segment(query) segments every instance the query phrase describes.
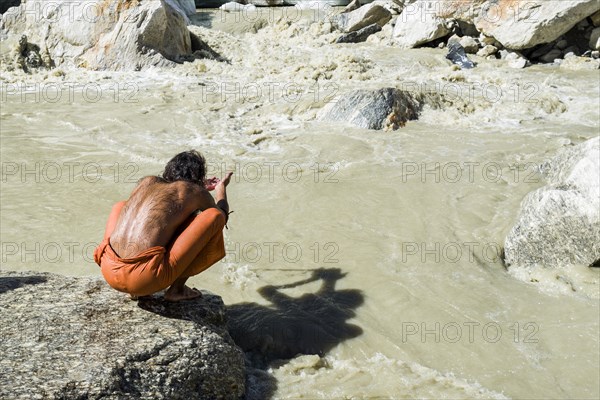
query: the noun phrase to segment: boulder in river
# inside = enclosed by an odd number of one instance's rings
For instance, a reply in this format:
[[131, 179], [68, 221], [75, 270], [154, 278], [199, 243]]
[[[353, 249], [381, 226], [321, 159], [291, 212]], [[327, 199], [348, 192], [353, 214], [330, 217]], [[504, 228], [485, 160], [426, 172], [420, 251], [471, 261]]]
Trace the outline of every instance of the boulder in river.
[[419, 1], [409, 6], [405, 7], [401, 14], [397, 18], [393, 33], [393, 39], [398, 46], [402, 48], [410, 48], [418, 46], [448, 35], [451, 31], [448, 20], [439, 16], [437, 12], [440, 3], [433, 1]]
[[600, 260], [600, 138], [596, 137], [578, 145], [564, 150], [543, 167], [547, 180], [547, 185], [528, 194], [521, 204], [521, 210], [515, 224], [506, 237], [504, 250], [506, 267], [543, 267], [548, 268], [567, 267], [574, 264], [592, 265]]
[[357, 43], [366, 41], [369, 36], [382, 30], [381, 26], [375, 23], [356, 31], [342, 34], [336, 41], [336, 43]]
[[417, 119], [423, 104], [414, 93], [394, 88], [383, 88], [376, 90], [356, 90], [340, 96], [321, 110], [318, 118], [325, 121], [340, 122], [363, 128], [376, 130], [385, 129], [390, 129], [394, 130], [405, 125], [407, 121]]
[[[541, 44], [553, 42], [587, 17], [596, 15], [600, 7], [598, 0], [549, 1], [545, 0], [518, 1], [510, 0], [478, 0], [468, 1], [442, 0], [438, 1], [418, 0], [406, 5], [395, 24], [394, 37], [401, 47], [415, 47], [433, 41], [450, 33], [449, 25], [454, 24], [472, 26], [479, 32], [495, 40], [504, 47], [515, 50], [529, 49]], [[499, 47], [495, 42], [485, 43]]]
[[600, 9], [600, 2], [595, 0], [555, 1], [539, 0], [516, 2], [512, 0], [501, 0], [493, 1], [489, 0], [484, 3], [474, 21], [478, 30], [488, 36], [492, 36], [505, 47], [516, 50], [532, 48], [537, 45], [554, 41], [584, 19]]
[[375, 4], [367, 4], [353, 11], [336, 15], [337, 16], [332, 17], [332, 24], [338, 29], [344, 32], [351, 32], [356, 31], [375, 23], [382, 27], [392, 18], [391, 12], [381, 5]]
[[109, 1], [101, 0], [92, 0], [84, 2], [73, 2], [69, 0], [58, 0], [51, 2], [43, 0], [29, 0], [3, 15], [0, 27], [4, 33], [18, 35], [26, 34], [30, 43], [37, 45], [43, 52], [48, 53], [54, 65], [59, 66], [63, 64], [81, 66], [97, 70], [137, 70], [152, 66], [168, 66], [185, 60], [191, 56], [192, 52], [190, 33], [187, 28], [188, 19], [181, 10], [189, 3], [185, 0], [134, 1], [122, 0]]
[[226, 328], [225, 307], [220, 297], [203, 291], [203, 298], [177, 303], [168, 303], [158, 297], [143, 298], [136, 302], [111, 288], [101, 278], [77, 278], [41, 273], [0, 271], [0, 328], [2, 361], [0, 365], [0, 398], [89, 399], [228, 399], [241, 398], [245, 391], [245, 370], [243, 353], [233, 342]]

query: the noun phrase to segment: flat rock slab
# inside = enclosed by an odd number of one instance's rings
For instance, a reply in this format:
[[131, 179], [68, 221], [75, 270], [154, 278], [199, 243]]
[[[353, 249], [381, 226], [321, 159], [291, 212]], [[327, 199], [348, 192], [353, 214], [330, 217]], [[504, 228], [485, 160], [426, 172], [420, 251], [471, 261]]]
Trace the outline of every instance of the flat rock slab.
[[226, 329], [225, 308], [220, 297], [204, 292], [203, 298], [177, 303], [168, 303], [158, 296], [132, 301], [124, 294], [114, 291], [100, 278], [78, 278], [42, 273], [0, 271], [0, 337], [0, 398], [121, 399], [125, 398], [162, 399], [234, 399], [243, 396], [245, 389], [245, 372], [243, 352], [234, 344]]

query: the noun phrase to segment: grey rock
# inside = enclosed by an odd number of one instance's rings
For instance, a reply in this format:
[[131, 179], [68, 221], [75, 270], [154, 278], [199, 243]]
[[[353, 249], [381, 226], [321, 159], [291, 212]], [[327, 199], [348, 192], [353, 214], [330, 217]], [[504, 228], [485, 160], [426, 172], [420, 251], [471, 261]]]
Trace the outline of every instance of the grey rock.
[[357, 31], [374, 23], [378, 24], [382, 27], [388, 22], [389, 22], [392, 16], [390, 11], [380, 5], [374, 4], [367, 4], [353, 11], [337, 15], [332, 18], [332, 25], [343, 32], [348, 32]]
[[404, 9], [398, 18], [394, 27], [393, 38], [396, 44], [402, 48], [411, 48], [428, 43], [449, 34], [450, 30], [448, 21], [444, 18], [440, 17], [435, 14], [435, 10], [440, 6], [440, 2], [430, 1], [419, 1]]
[[461, 38], [459, 42], [463, 48], [464, 48], [466, 53], [471, 54], [476, 54], [479, 49], [479, 43], [472, 37], [469, 36], [465, 36]]
[[595, 50], [600, 50], [600, 27], [593, 29], [589, 42], [589, 45], [590, 49]]
[[554, 48], [553, 44], [549, 43], [549, 44], [542, 45], [538, 48], [537, 48], [530, 53], [528, 55], [529, 59], [536, 60], [543, 56], [547, 54]]
[[521, 210], [515, 225], [510, 231], [505, 241], [505, 262], [508, 267], [524, 267], [539, 266], [548, 268], [563, 267], [576, 264], [590, 265], [600, 259], [600, 139], [596, 137], [576, 146], [564, 150], [543, 167], [549, 184], [528, 194], [521, 204]]
[[362, 128], [377, 130], [384, 129], [390, 129], [394, 130], [405, 125], [407, 121], [417, 119], [422, 107], [419, 97], [412, 93], [394, 88], [385, 88], [376, 90], [357, 90], [340, 96], [321, 110], [319, 114], [319, 119], [325, 121], [340, 122]]
[[556, 43], [556, 47], [561, 50], [563, 50], [567, 48], [568, 47], [568, 43], [567, 40], [563, 39], [561, 39]]
[[[84, 67], [96, 70], [137, 70], [153, 66], [171, 66], [186, 59], [192, 52], [190, 34], [187, 28], [188, 19], [181, 11], [187, 0], [165, 0], [134, 2], [123, 0], [117, 0], [110, 2], [102, 0], [92, 0], [84, 2], [73, 2], [69, 0], [56, 0], [49, 5], [45, 0], [28, 0], [4, 15], [0, 25], [3, 32], [15, 35], [27, 34], [30, 42], [39, 46], [42, 51], [46, 51], [56, 66], [64, 64]], [[90, 9], [99, 11], [99, 16], [89, 17]]]
[[593, 24], [593, 26], [597, 27], [600, 26], [600, 10], [590, 16], [590, 18]]
[[486, 45], [476, 53], [478, 57], [479, 56], [482, 57], [487, 57], [495, 54], [499, 51], [498, 50], [495, 46], [491, 45]]
[[546, 54], [540, 57], [541, 62], [550, 63], [554, 62], [554, 60], [561, 57], [562, 55], [562, 51], [558, 49], [555, 49], [551, 50]]
[[568, 47], [564, 50], [563, 51], [565, 54], [572, 53], [576, 55], [580, 55], [581, 53], [580, 48], [574, 45]]
[[0, 271], [0, 307], [3, 311], [0, 317], [0, 355], [0, 398], [97, 399], [239, 399], [245, 391], [245, 372], [243, 352], [233, 342], [226, 329], [225, 307], [220, 297], [204, 292], [203, 298], [177, 303], [168, 303], [157, 297], [144, 298], [134, 303], [127, 296], [112, 289], [100, 278], [77, 278], [41, 273]]
[[357, 31], [346, 33], [340, 36], [336, 41], [336, 43], [357, 43], [366, 41], [369, 36], [382, 30], [381, 26], [375, 23], [368, 26]]
[[361, 5], [360, 0], [353, 0], [340, 12], [343, 13], [347, 13], [355, 10], [361, 7]]

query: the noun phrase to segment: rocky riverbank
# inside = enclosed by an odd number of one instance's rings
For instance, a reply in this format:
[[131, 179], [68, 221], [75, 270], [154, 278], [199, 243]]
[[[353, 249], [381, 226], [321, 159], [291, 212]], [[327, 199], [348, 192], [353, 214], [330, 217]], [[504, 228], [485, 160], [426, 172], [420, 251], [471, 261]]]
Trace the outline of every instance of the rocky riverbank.
[[179, 399], [238, 399], [245, 393], [245, 370], [243, 353], [233, 342], [227, 331], [224, 305], [220, 297], [204, 291], [202, 299], [180, 303], [167, 303], [158, 297], [145, 298], [136, 302], [110, 288], [101, 279], [64, 277], [56, 274], [0, 271], [0, 306], [2, 310], [0, 327], [2, 360], [0, 364], [0, 398], [17, 398], [119, 399], [128, 398]]
[[[444, 47], [456, 41], [469, 53], [482, 58], [506, 59], [512, 68], [523, 68], [533, 63], [557, 63], [572, 69], [598, 69], [600, 64], [600, 4], [595, 0], [559, 1], [530, 1], [526, 2], [477, 0], [472, 2], [409, 0], [377, 0], [361, 6], [360, 0], [355, 0], [343, 10], [332, 9], [327, 2], [298, 2], [297, 8], [314, 8], [320, 11], [327, 25], [324, 32], [337, 32], [337, 43], [369, 41], [383, 43], [388, 46], [406, 48], [423, 46]], [[4, 37], [14, 36], [14, 49], [8, 61], [21, 69], [46, 68], [67, 65], [96, 70], [139, 70], [155, 66], [167, 67], [201, 58], [222, 59], [202, 39], [188, 30], [190, 19], [195, 13], [194, 0], [165, 0], [145, 2], [134, 0], [90, 0], [73, 7], [68, 1], [57, 1], [50, 5], [42, 0], [23, 0], [17, 7], [4, 7], [0, 28]], [[222, 6], [224, 12], [247, 13], [256, 6], [282, 5], [275, 2], [239, 0], [243, 4], [229, 3]], [[18, 4], [13, 1], [6, 6]]]

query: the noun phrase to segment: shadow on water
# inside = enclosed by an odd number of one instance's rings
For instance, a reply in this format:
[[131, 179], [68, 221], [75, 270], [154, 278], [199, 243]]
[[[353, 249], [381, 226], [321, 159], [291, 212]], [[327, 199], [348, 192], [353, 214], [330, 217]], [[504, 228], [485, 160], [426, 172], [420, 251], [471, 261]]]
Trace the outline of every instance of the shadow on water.
[[0, 294], [22, 287], [26, 285], [33, 285], [43, 283], [47, 281], [47, 278], [42, 276], [24, 276], [22, 277], [16, 276], [12, 277], [0, 277]]
[[[312, 354], [324, 355], [336, 346], [344, 341], [361, 335], [363, 331], [360, 327], [346, 322], [355, 316], [355, 310], [365, 301], [361, 291], [356, 289], [335, 290], [336, 282], [346, 275], [337, 268], [321, 268], [312, 271], [312, 277], [292, 283], [276, 286], [270, 285], [259, 288], [258, 293], [272, 304], [268, 306], [255, 303], [245, 303], [235, 304], [227, 307], [229, 331], [234, 340], [246, 353], [252, 367], [257, 368], [253, 377], [256, 382], [249, 382], [250, 386], [258, 386], [261, 393], [247, 397], [270, 398], [276, 389], [276, 383], [273, 377], [260, 371], [274, 364], [281, 365], [282, 360], [287, 360], [299, 355]], [[282, 289], [292, 288], [322, 280], [321, 286], [317, 292], [305, 293], [298, 297], [292, 297], [282, 292]]]

